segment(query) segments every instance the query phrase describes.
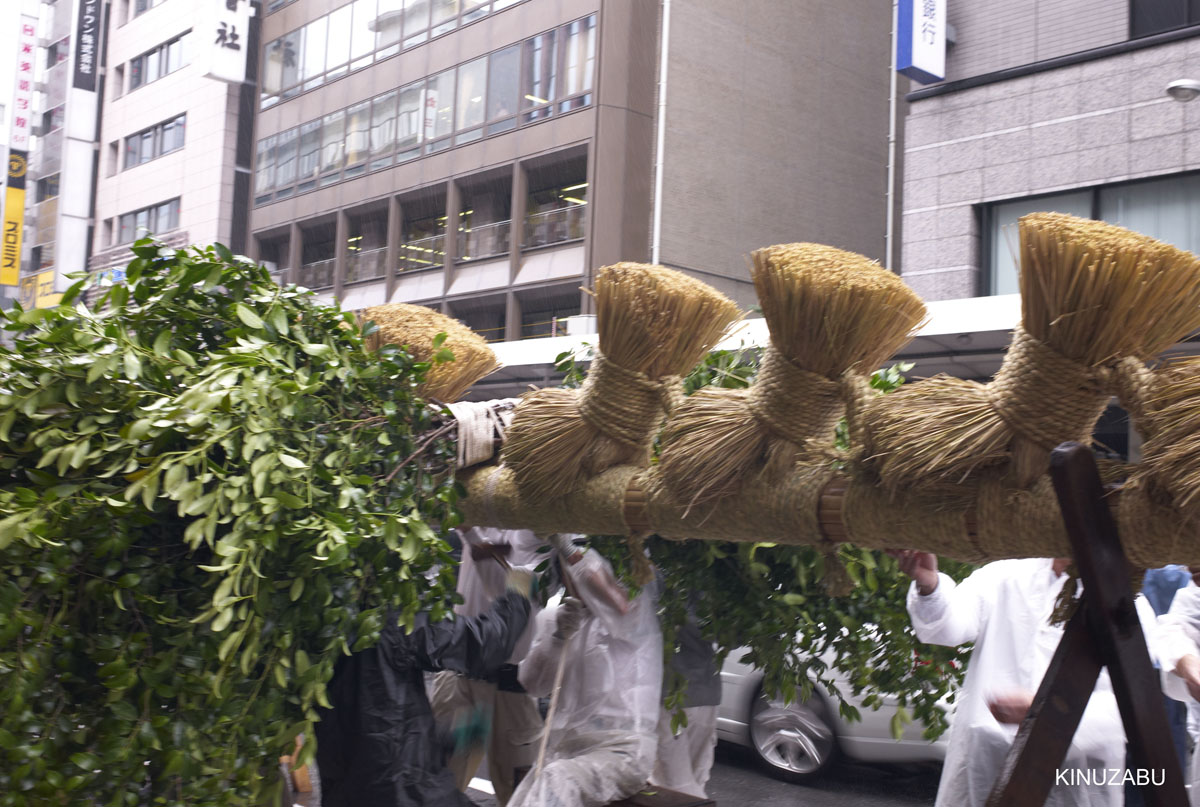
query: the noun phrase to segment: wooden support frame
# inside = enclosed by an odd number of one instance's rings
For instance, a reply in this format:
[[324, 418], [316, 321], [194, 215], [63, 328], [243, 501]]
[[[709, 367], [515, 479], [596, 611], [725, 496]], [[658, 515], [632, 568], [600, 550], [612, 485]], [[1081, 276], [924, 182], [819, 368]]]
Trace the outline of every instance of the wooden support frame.
[[1063, 443], [1051, 454], [1051, 474], [1084, 592], [1014, 742], [987, 803], [991, 807], [1039, 807], [1044, 804], [1062, 764], [1102, 667], [1108, 667], [1136, 769], [1164, 769], [1166, 779], [1161, 786], [1142, 788], [1148, 807], [1188, 807], [1181, 770], [1171, 739], [1158, 681], [1136, 613], [1130, 582], [1130, 571], [1091, 451], [1076, 443]]

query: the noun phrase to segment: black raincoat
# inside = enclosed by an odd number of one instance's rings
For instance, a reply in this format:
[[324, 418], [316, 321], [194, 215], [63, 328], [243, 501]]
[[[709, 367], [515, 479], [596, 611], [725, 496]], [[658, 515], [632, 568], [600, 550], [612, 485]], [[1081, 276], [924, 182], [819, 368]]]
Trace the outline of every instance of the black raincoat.
[[455, 788], [455, 781], [445, 765], [443, 746], [435, 736], [435, 723], [425, 689], [423, 672], [449, 669], [478, 679], [490, 675], [506, 661], [528, 621], [530, 606], [527, 599], [510, 592], [497, 599], [487, 611], [477, 617], [432, 623], [422, 614], [411, 634], [390, 622], [376, 646], [340, 660], [328, 689], [333, 710], [320, 710], [320, 722], [316, 725], [318, 767], [322, 783], [323, 807], [456, 807], [473, 804]]

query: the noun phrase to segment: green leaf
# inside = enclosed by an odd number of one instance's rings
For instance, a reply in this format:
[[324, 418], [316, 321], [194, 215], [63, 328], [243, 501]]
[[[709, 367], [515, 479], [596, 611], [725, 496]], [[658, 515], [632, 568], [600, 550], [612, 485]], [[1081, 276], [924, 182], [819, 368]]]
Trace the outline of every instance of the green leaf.
[[289, 590], [289, 599], [293, 602], [299, 599], [304, 589], [305, 583], [304, 578], [298, 577], [293, 580]]
[[332, 349], [328, 344], [305, 343], [300, 346], [307, 355], [318, 357], [324, 357], [332, 354]]
[[304, 469], [309, 467], [304, 462], [286, 453], [280, 453], [278, 456], [280, 462], [285, 466], [296, 469]]
[[248, 327], [252, 329], [261, 329], [263, 326], [263, 321], [257, 314], [248, 307], [238, 302], [234, 307], [237, 317]]
[[165, 357], [169, 355], [169, 346], [171, 338], [171, 330], [162, 330], [155, 339], [152, 347], [153, 351], [156, 355]]
[[130, 380], [136, 380], [140, 377], [142, 365], [140, 360], [136, 353], [131, 349], [127, 349], [124, 353], [124, 373], [126, 378]]
[[99, 764], [97, 758], [87, 753], [79, 752], [71, 755], [70, 759], [75, 765], [84, 770], [89, 772], [98, 768]]

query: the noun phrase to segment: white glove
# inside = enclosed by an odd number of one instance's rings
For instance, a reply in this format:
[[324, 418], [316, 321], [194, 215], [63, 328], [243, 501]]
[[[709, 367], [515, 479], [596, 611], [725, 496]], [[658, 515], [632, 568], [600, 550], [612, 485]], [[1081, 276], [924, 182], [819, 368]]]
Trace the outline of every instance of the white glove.
[[587, 613], [586, 605], [580, 600], [569, 596], [563, 598], [556, 612], [556, 629], [553, 634], [554, 638], [563, 641], [569, 640], [580, 628]]

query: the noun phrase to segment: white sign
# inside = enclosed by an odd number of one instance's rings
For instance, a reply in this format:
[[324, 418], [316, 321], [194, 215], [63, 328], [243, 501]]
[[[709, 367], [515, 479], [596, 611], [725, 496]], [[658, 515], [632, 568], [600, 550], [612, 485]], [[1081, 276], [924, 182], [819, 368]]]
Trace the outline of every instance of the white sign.
[[17, 65], [11, 116], [11, 130], [9, 144], [11, 150], [27, 152], [30, 147], [30, 132], [33, 114], [32, 105], [35, 77], [35, 65], [37, 46], [37, 18], [22, 14], [18, 28], [19, 35]]
[[945, 76], [946, 42], [946, 0], [900, 0], [898, 15], [896, 64], [899, 72], [923, 84], [928, 84], [943, 81]]
[[255, 12], [249, 0], [199, 0], [202, 4], [194, 36], [197, 40], [195, 45], [205, 66], [205, 75], [210, 78], [237, 84], [245, 82], [250, 20]]
[[434, 135], [438, 101], [438, 90], [424, 90], [424, 113], [423, 140], [426, 141], [432, 140]]

